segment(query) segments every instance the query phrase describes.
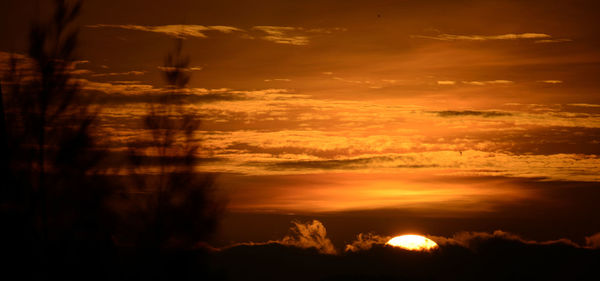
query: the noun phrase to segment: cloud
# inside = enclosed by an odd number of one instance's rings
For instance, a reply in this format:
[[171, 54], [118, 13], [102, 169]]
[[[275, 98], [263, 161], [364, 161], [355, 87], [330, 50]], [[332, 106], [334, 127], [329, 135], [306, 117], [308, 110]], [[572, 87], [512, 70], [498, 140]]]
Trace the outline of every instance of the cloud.
[[549, 39], [537, 40], [533, 43], [559, 43], [566, 42], [570, 42], [574, 41], [572, 39], [562, 38], [560, 39]]
[[[360, 140], [353, 138], [351, 143], [346, 139], [339, 139], [340, 144], [326, 142], [337, 142], [333, 137], [316, 135], [310, 140], [312, 144], [289, 143], [290, 139], [281, 134], [273, 134], [264, 133], [260, 140], [259, 147], [268, 148], [277, 148], [310, 154], [314, 151], [323, 151], [323, 145], [340, 145], [332, 148], [334, 156], [324, 157], [315, 160], [289, 159], [276, 158], [271, 154], [260, 154], [249, 151], [235, 155], [235, 161], [241, 161], [246, 167], [257, 167], [250, 173], [269, 174], [283, 174], [316, 173], [326, 171], [356, 171], [371, 173], [376, 170], [388, 170], [393, 169], [400, 170], [431, 169], [442, 171], [449, 169], [454, 170], [451, 174], [489, 176], [501, 176], [531, 178], [549, 180], [592, 181], [596, 182], [600, 181], [598, 175], [600, 159], [594, 155], [589, 155], [573, 153], [560, 153], [544, 155], [528, 154], [515, 154], [508, 152], [488, 152], [495, 150], [496, 143], [489, 141], [483, 141], [470, 144], [478, 150], [462, 150], [458, 149], [453, 151], [431, 151], [404, 153], [365, 153], [358, 156], [348, 156], [342, 152], [347, 151], [371, 151], [382, 147], [378, 144], [364, 138]], [[245, 143], [258, 141], [248, 134], [244, 134], [244, 137], [240, 136], [239, 141]], [[297, 141], [310, 141], [304, 139], [298, 135]], [[415, 150], [419, 148], [409, 148]]]
[[261, 31], [267, 34], [261, 37], [261, 38], [265, 40], [280, 44], [298, 45], [299, 46], [304, 45], [308, 45], [310, 41], [310, 37], [308, 36], [319, 34], [330, 34], [337, 31], [346, 31], [342, 28], [315, 28], [313, 29], [300, 27], [278, 26], [254, 26], [252, 29]]
[[94, 73], [90, 70], [86, 69], [77, 69], [69, 72], [73, 75], [81, 75]]
[[99, 73], [91, 75], [94, 77], [118, 76], [125, 76], [132, 75], [136, 76], [143, 75], [147, 72], [144, 71], [128, 71], [124, 72], [120, 72], [104, 73]]
[[542, 80], [540, 81], [536, 81], [540, 83], [553, 84], [560, 84], [564, 82], [560, 80]]
[[443, 80], [441, 81], [437, 81], [437, 84], [440, 85], [455, 85], [456, 83], [455, 81]]
[[264, 82], [291, 82], [291, 79], [283, 78], [277, 78], [273, 79], [265, 79]]
[[273, 167], [276, 169], [322, 169], [326, 170], [337, 169], [360, 169], [370, 167], [376, 167], [385, 163], [394, 163], [395, 168], [409, 168], [413, 169], [422, 168], [431, 168], [438, 167], [438, 164], [428, 163], [418, 163], [418, 161], [411, 161], [410, 156], [405, 159], [401, 156], [393, 157], [383, 155], [381, 156], [371, 156], [341, 159], [333, 159], [329, 160], [325, 159], [317, 160], [288, 161], [284, 161], [273, 163]]
[[542, 39], [546, 40], [553, 37], [549, 35], [542, 33], [523, 33], [519, 34], [509, 33], [510, 34], [492, 35], [464, 35], [444, 34], [432, 35], [434, 36], [426, 35], [412, 35], [411, 38], [417, 38], [430, 39], [444, 41], [477, 41], [500, 40], [506, 40], [529, 39]]
[[85, 79], [76, 79], [75, 81], [81, 85], [83, 90], [90, 91], [96, 91], [101, 92], [107, 94], [116, 94], [133, 95], [156, 92], [160, 92], [160, 88], [155, 88], [151, 85], [145, 84], [119, 83], [98, 82], [92, 81]]
[[563, 238], [555, 240], [539, 241], [525, 239], [516, 234], [500, 230], [497, 230], [491, 233], [483, 232], [459, 232], [448, 238], [436, 236], [427, 236], [441, 246], [446, 245], [457, 245], [474, 250], [478, 248], [483, 242], [491, 240], [501, 240], [518, 242], [523, 244], [536, 245], [556, 245], [554, 244], [567, 245], [576, 248], [582, 247], [569, 239]]
[[193, 37], [200, 38], [205, 38], [207, 37], [205, 33], [211, 31], [215, 31], [223, 33], [244, 32], [244, 30], [230, 26], [214, 26], [192, 25], [184, 25], [180, 24], [176, 25], [160, 25], [156, 26], [134, 25], [128, 24], [124, 25], [114, 24], [96, 24], [92, 25], [87, 25], [88, 28], [114, 28], [132, 30], [165, 34], [166, 35], [179, 38]]
[[88, 60], [75, 60], [77, 61], [73, 61], [72, 63], [74, 66], [75, 67], [80, 64], [87, 64], [91, 62]]
[[314, 220], [310, 223], [293, 222], [295, 226], [291, 228], [293, 234], [285, 237], [279, 242], [284, 245], [295, 246], [301, 248], [316, 248], [320, 252], [326, 254], [336, 254], [336, 251], [331, 241], [327, 236], [326, 230], [323, 224], [320, 221]]
[[[240, 32], [242, 37], [246, 39], [255, 39], [256, 37], [249, 34], [243, 29], [231, 26], [215, 26], [193, 25], [178, 24], [174, 25], [158, 25], [154, 26], [144, 25], [122, 24], [92, 24], [85, 27], [97, 29], [104, 28], [112, 28], [141, 31], [146, 32], [158, 33], [178, 38], [184, 39], [188, 37], [201, 38], [207, 38], [207, 32], [219, 32], [228, 34], [236, 32]], [[280, 26], [255, 26], [251, 28], [264, 34], [258, 38], [280, 44], [297, 45], [308, 45], [312, 36], [323, 34], [329, 34], [339, 31], [345, 31], [345, 28], [311, 28]]]
[[488, 117], [492, 117], [511, 116], [512, 114], [508, 112], [492, 111], [481, 111], [467, 110], [461, 111], [447, 110], [445, 111], [439, 111], [438, 110], [437, 115], [441, 117], [445, 117], [466, 116], [475, 116]]
[[[18, 74], [23, 76], [21, 78], [26, 80], [31, 78], [37, 75], [36, 65], [35, 61], [28, 56], [24, 54], [7, 52], [0, 51], [0, 73], [4, 74], [4, 72], [9, 71], [13, 62], [15, 63], [14, 67]], [[75, 60], [73, 61], [68, 61], [68, 64], [65, 65], [65, 69], [69, 74], [74, 75], [81, 75], [90, 74], [94, 72], [87, 69], [76, 69], [80, 65], [91, 63], [87, 60]]]
[[383, 245], [394, 236], [381, 236], [374, 234], [370, 233], [366, 234], [360, 233], [355, 240], [351, 243], [345, 246], [345, 252], [355, 252], [369, 250], [375, 245]]
[[504, 84], [504, 85], [508, 84], [512, 84], [515, 82], [508, 80], [491, 80], [489, 81], [462, 81], [463, 84], [474, 85], [480, 86], [487, 85], [500, 85]]
[[600, 104], [595, 104], [579, 103], [570, 103], [572, 104], [568, 104], [566, 105], [580, 107], [585, 107], [596, 108], [600, 107]]
[[[106, 95], [96, 96], [95, 101], [104, 104], [125, 104], [148, 103], [156, 102], [156, 96], [166, 93], [170, 93], [173, 102], [201, 103], [223, 101], [232, 101], [252, 99], [277, 99], [281, 97], [285, 91], [280, 89], [269, 89], [250, 91], [235, 91], [225, 88], [214, 89], [196, 88], [192, 88], [182, 89], [176, 93], [172, 93], [170, 89], [158, 87], [138, 81], [120, 81], [100, 82], [92, 81], [85, 79], [76, 79], [75, 81], [80, 84], [83, 90], [89, 92], [100, 92]], [[127, 109], [132, 111], [132, 108]]]
[[271, 26], [255, 26], [254, 29], [262, 31], [268, 35], [262, 37], [262, 39], [273, 42], [281, 44], [300, 45], [308, 45], [310, 39], [305, 35], [290, 35], [291, 32], [297, 31], [297, 28], [293, 27]]
[[[203, 67], [199, 66], [194, 67], [180, 68], [181, 71], [188, 72], [195, 71], [199, 71], [203, 69]], [[162, 71], [173, 71], [177, 68], [173, 67], [158, 66], [157, 68]]]
[[586, 246], [589, 248], [596, 249], [600, 249], [600, 233], [597, 233], [593, 235], [585, 238], [586, 242]]
[[294, 226], [290, 227], [291, 234], [279, 240], [273, 240], [266, 242], [252, 242], [238, 243], [226, 248], [241, 246], [251, 246], [264, 245], [277, 244], [305, 249], [312, 248], [316, 249], [319, 253], [326, 254], [336, 254], [337, 252], [331, 241], [327, 236], [326, 229], [324, 225], [319, 220], [314, 220], [311, 222], [302, 223], [297, 221], [293, 221]]

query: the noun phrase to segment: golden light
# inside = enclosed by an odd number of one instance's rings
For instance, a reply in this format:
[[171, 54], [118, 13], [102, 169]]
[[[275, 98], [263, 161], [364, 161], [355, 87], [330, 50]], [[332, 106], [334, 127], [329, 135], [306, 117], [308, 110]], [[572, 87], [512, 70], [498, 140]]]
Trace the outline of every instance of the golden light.
[[438, 247], [437, 243], [423, 236], [417, 235], [403, 235], [394, 237], [387, 242], [386, 245], [390, 245], [395, 247], [399, 247], [407, 250], [420, 251], [427, 251]]

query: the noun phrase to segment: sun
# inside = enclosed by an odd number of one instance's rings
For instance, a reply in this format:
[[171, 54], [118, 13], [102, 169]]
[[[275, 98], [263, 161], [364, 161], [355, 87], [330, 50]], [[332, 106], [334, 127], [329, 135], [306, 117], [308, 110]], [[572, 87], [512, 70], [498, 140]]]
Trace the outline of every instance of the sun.
[[403, 249], [417, 251], [426, 251], [434, 249], [438, 247], [437, 243], [423, 236], [417, 235], [403, 235], [394, 237], [387, 242], [386, 245], [403, 248]]

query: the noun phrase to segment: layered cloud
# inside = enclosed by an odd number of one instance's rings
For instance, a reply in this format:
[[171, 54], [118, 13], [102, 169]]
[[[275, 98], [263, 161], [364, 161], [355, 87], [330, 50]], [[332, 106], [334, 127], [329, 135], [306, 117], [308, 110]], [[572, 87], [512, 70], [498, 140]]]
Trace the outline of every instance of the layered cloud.
[[215, 31], [223, 33], [242, 32], [244, 30], [230, 26], [214, 26], [192, 25], [184, 25], [180, 24], [176, 25], [162, 25], [152, 26], [140, 25], [126, 24], [122, 25], [118, 24], [96, 24], [92, 25], [87, 25], [88, 28], [113, 28], [158, 33], [174, 37], [181, 38], [192, 37], [203, 38], [207, 37], [206, 33], [208, 32]]
[[512, 84], [515, 82], [508, 80], [491, 80], [489, 81], [462, 81], [462, 83], [469, 85], [475, 85], [479, 86], [488, 85], [501, 85]]
[[[530, 105], [507, 105], [501, 110], [449, 109], [435, 110], [425, 107], [366, 102], [333, 100], [321, 100], [287, 89], [270, 88], [251, 90], [190, 88], [181, 90], [180, 97], [189, 102], [187, 106], [203, 113], [203, 126], [211, 136], [203, 139], [203, 147], [224, 161], [216, 165], [201, 168], [217, 172], [232, 172], [250, 175], [346, 172], [429, 170], [433, 172], [537, 178], [552, 180], [574, 180], [597, 181], [598, 160], [594, 152], [596, 136], [600, 127], [600, 117], [593, 104], [558, 105], [552, 108], [534, 107]], [[133, 81], [96, 82], [80, 78], [80, 83], [85, 90], [108, 94], [104, 100], [109, 106], [101, 118], [108, 124], [120, 124], [135, 119], [135, 112], [143, 112], [145, 103], [152, 102], [154, 95], [168, 93], [167, 89]], [[131, 127], [113, 135], [105, 142], [118, 143], [119, 134], [128, 135], [138, 128]], [[571, 112], [579, 107], [593, 112]]]
[[133, 70], [131, 71], [120, 72], [116, 72], [98, 73], [92, 74], [93, 77], [98, 77], [117, 76], [138, 76], [143, 75], [147, 72], [145, 71], [139, 71]]
[[164, 25], [157, 25], [153, 26], [147, 25], [121, 24], [95, 24], [85, 26], [92, 29], [111, 28], [139, 31], [157, 33], [178, 38], [208, 38], [207, 33], [212, 32], [218, 32], [228, 34], [236, 32], [243, 34], [242, 38], [254, 40], [255, 36], [264, 40], [280, 44], [296, 45], [300, 46], [304, 45], [308, 45], [312, 37], [325, 34], [330, 34], [334, 32], [345, 31], [345, 28], [310, 28], [286, 26], [254, 26], [249, 30], [245, 30], [237, 27], [229, 26], [211, 26], [184, 24]]
[[321, 34], [329, 34], [333, 32], [342, 31], [346, 29], [338, 28], [304, 28], [300, 27], [278, 26], [254, 26], [253, 29], [264, 32], [267, 35], [263, 35], [261, 38], [265, 40], [270, 41], [281, 44], [298, 45], [308, 45], [310, 41], [310, 36]]
[[444, 41], [485, 41], [508, 40], [533, 40], [537, 43], [549, 43], [568, 42], [572, 40], [568, 39], [554, 39], [551, 35], [543, 33], [535, 33], [511, 33], [495, 35], [464, 35], [448, 34], [426, 35], [413, 35], [410, 37], [415, 38], [428, 39]]

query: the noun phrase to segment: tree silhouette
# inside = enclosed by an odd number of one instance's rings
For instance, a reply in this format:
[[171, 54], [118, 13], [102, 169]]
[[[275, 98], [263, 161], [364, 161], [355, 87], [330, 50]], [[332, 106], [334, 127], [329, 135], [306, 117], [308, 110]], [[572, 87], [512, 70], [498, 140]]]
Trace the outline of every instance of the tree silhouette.
[[95, 148], [92, 132], [96, 114], [91, 109], [89, 100], [82, 97], [79, 84], [71, 76], [74, 65], [78, 34], [74, 21], [80, 13], [81, 1], [70, 4], [63, 0], [55, 0], [52, 17], [48, 20], [34, 23], [30, 31], [28, 55], [12, 55], [9, 71], [3, 76], [0, 109], [1, 116], [0, 134], [2, 149], [2, 217], [6, 223], [2, 241], [8, 255], [12, 255], [14, 267], [7, 267], [14, 270], [26, 265], [30, 267], [26, 272], [40, 279], [51, 278], [60, 272], [75, 274], [92, 266], [102, 265], [110, 248], [111, 216], [105, 204], [110, 195], [111, 190], [99, 176], [96, 169], [105, 152]]
[[[144, 276], [150, 279], [164, 279], [175, 276], [190, 277], [189, 270], [201, 267], [194, 247], [213, 233], [224, 205], [214, 195], [215, 175], [195, 171], [197, 155], [200, 151], [198, 133], [200, 118], [186, 103], [189, 57], [181, 55], [182, 41], [178, 41], [176, 49], [166, 57], [163, 70], [167, 86], [165, 91], [149, 104], [140, 134], [148, 132], [147, 136], [131, 144], [131, 173], [128, 177], [135, 183], [124, 187], [110, 175], [103, 174], [102, 163], [108, 154], [95, 144], [97, 111], [72, 75], [75, 63], [78, 32], [74, 22], [80, 12], [81, 0], [71, 4], [63, 0], [56, 0], [50, 20], [34, 23], [29, 36], [29, 49], [27, 55], [13, 55], [9, 62], [9, 70], [3, 75], [0, 86], [0, 212], [3, 229], [0, 233], [0, 251], [9, 261], [1, 265], [10, 272], [21, 274], [26, 279], [84, 278], [101, 280], [128, 279]], [[152, 276], [156, 267], [160, 274]], [[115, 192], [124, 189], [132, 192]]]
[[139, 241], [143, 247], [159, 249], [191, 249], [199, 242], [206, 241], [214, 231], [223, 208], [223, 202], [215, 198], [215, 175], [196, 171], [200, 139], [196, 136], [200, 122], [198, 114], [186, 104], [187, 91], [186, 87], [190, 79], [188, 68], [190, 60], [189, 56], [182, 55], [183, 40], [176, 40], [175, 49], [167, 55], [162, 69], [167, 86], [166, 90], [149, 103], [143, 126], [148, 133], [147, 139], [142, 139], [130, 145], [131, 157], [137, 181], [138, 194], [143, 194], [143, 200], [139, 200], [138, 214], [145, 218], [139, 221], [146, 224], [140, 228]]

